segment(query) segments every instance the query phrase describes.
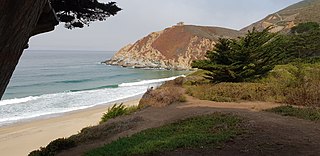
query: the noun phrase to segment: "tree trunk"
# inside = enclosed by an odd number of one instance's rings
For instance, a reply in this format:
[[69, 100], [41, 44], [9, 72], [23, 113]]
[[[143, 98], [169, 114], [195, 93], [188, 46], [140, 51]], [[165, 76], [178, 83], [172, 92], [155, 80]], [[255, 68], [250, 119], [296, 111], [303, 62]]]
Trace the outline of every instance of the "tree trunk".
[[0, 0], [0, 100], [7, 86], [15, 68], [28, 42], [30, 37], [33, 33], [44, 7], [48, 1], [46, 0]]

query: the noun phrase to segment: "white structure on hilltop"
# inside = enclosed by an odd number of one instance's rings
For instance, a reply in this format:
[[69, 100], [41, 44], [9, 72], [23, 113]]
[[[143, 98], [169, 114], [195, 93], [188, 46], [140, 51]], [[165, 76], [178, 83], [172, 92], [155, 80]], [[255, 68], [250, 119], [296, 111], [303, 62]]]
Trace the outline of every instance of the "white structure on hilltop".
[[183, 26], [184, 24], [184, 22], [181, 22], [177, 23], [177, 26]]

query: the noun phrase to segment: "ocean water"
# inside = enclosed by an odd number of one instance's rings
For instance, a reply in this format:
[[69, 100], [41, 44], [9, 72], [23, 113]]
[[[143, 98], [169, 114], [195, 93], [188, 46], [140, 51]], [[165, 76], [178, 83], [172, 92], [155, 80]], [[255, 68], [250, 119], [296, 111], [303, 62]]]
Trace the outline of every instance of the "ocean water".
[[142, 95], [148, 88], [157, 86], [166, 81], [171, 80], [179, 76], [187, 74], [186, 71], [153, 70], [126, 68], [115, 66], [109, 66], [99, 63], [112, 57], [115, 52], [79, 51], [63, 51], [27, 50], [24, 53], [15, 71], [3, 98], [0, 102], [0, 126], [31, 119], [46, 116], [51, 116], [63, 113], [92, 107], [103, 104], [113, 105], [116, 101]]

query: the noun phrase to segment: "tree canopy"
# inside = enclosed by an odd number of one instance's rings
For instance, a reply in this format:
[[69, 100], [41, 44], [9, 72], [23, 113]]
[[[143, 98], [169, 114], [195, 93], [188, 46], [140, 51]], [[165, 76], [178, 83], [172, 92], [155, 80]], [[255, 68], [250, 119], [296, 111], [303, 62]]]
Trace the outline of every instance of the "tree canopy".
[[254, 29], [244, 36], [237, 39], [219, 39], [219, 41], [216, 45], [214, 51], [208, 51], [206, 55], [206, 59], [193, 62], [192, 67], [207, 70], [208, 72], [205, 77], [215, 83], [224, 82], [237, 82], [250, 81], [261, 78], [264, 76], [278, 64], [286, 64], [292, 62], [302, 61], [308, 63], [320, 62], [320, 30], [319, 23], [309, 22], [307, 23], [302, 23], [292, 28], [291, 33], [287, 35], [283, 34], [269, 33], [270, 27], [260, 32], [259, 32]]
[[291, 33], [297, 34], [306, 33], [313, 31], [316, 31], [320, 29], [320, 25], [318, 23], [314, 22], [309, 22], [305, 23], [301, 23], [296, 26], [295, 26], [291, 29]]
[[265, 76], [269, 71], [273, 69], [276, 63], [283, 57], [281, 52], [283, 48], [278, 44], [284, 42], [283, 38], [279, 35], [269, 32], [270, 28], [268, 28], [260, 32], [259, 32], [254, 29], [248, 32], [246, 36], [235, 39], [220, 39], [213, 51], [208, 51], [206, 55], [207, 60], [201, 60], [193, 62], [192, 66], [196, 68], [203, 69], [209, 71], [206, 75], [206, 78], [216, 83], [221, 82], [237, 82], [250, 81]]
[[65, 23], [65, 27], [69, 29], [78, 28], [83, 28], [86, 24], [88, 27], [90, 23], [94, 21], [103, 21], [107, 19], [108, 17], [116, 15], [116, 14], [122, 9], [117, 6], [115, 2], [103, 3], [101, 3], [96, 0], [50, 0], [52, 8], [55, 10], [57, 16], [60, 21]]

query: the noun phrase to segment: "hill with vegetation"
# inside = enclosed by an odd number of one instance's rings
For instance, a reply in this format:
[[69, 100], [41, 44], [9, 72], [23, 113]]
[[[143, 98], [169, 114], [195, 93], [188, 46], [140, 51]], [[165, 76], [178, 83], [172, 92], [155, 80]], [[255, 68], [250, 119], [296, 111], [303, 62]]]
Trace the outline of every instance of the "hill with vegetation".
[[273, 26], [272, 32], [288, 32], [291, 28], [300, 23], [313, 22], [315, 22], [320, 23], [320, 14], [318, 13], [320, 9], [320, 0], [304, 0], [279, 11], [275, 13], [269, 15], [265, 18], [249, 26], [242, 29], [240, 30], [247, 32], [248, 30], [252, 30], [254, 27], [261, 31], [262, 30], [270, 26]]

